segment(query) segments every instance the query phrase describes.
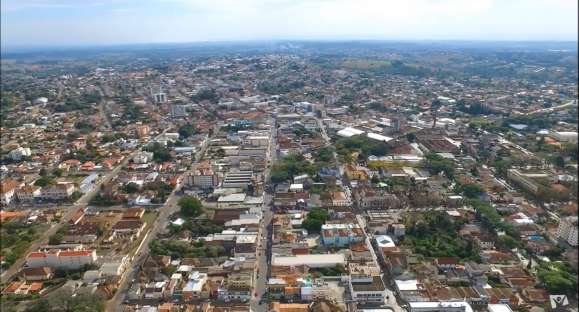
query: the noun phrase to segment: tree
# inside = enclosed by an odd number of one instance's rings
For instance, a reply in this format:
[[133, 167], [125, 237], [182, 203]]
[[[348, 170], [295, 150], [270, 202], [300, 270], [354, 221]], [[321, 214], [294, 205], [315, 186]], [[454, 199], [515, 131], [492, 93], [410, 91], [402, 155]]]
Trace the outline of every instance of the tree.
[[302, 224], [302, 226], [310, 232], [316, 232], [316, 233], [320, 231], [322, 226], [329, 217], [327, 210], [320, 208], [313, 208], [308, 214]]
[[565, 161], [563, 157], [564, 156], [558, 155], [554, 157], [552, 161], [555, 166], [559, 168], [565, 168]]
[[124, 187], [124, 191], [129, 194], [133, 194], [139, 191], [139, 185], [133, 182], [128, 182]]
[[377, 175], [373, 175], [371, 179], [372, 184], [378, 184], [380, 181], [379, 177]]
[[464, 195], [469, 198], [476, 198], [481, 195], [484, 191], [484, 190], [480, 185], [476, 184], [467, 184], [460, 187], [461, 190]]
[[57, 168], [53, 170], [52, 175], [56, 177], [61, 177], [64, 172], [64, 170], [60, 168]]
[[183, 196], [178, 202], [179, 207], [180, 205], [180, 210], [183, 215], [189, 217], [195, 217], [199, 215], [201, 213], [202, 207], [201, 201], [195, 197], [191, 196]]
[[196, 133], [196, 129], [190, 124], [186, 124], [182, 126], [181, 126], [178, 131], [179, 135], [183, 138], [187, 138], [195, 134]]

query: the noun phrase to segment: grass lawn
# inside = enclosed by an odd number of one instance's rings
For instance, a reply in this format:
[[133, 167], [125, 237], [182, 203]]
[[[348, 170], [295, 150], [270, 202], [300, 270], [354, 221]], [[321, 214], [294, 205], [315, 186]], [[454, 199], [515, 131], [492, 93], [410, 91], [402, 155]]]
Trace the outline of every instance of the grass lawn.
[[33, 241], [39, 237], [50, 228], [50, 224], [26, 224], [16, 221], [11, 221], [0, 224], [0, 254], [2, 257], [3, 267], [6, 268], [13, 264], [18, 259], [23, 256]]

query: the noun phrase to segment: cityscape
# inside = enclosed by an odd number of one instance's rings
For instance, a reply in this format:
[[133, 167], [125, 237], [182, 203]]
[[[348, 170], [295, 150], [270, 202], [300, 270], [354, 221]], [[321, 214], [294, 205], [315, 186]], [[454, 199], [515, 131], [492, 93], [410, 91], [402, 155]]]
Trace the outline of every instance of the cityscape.
[[279, 40], [81, 46], [58, 49], [3, 50], [1, 59], [0, 198], [0, 306], [2, 311], [273, 312], [536, 312], [578, 311], [578, 41], [358, 40]]

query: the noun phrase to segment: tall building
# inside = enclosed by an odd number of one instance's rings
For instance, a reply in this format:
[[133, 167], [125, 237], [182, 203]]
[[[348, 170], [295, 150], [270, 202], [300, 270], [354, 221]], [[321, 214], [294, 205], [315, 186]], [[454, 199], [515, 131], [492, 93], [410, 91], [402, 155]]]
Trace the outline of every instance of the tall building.
[[568, 242], [572, 246], [578, 246], [578, 217], [574, 216], [571, 217], [563, 218], [560, 222], [557, 233], [557, 237], [558, 237]]
[[185, 105], [171, 105], [171, 117], [174, 118], [182, 118], [187, 116], [187, 112], [186, 107]]
[[166, 95], [165, 93], [161, 92], [154, 94], [154, 96], [155, 102], [159, 104], [166, 103], [167, 100]]

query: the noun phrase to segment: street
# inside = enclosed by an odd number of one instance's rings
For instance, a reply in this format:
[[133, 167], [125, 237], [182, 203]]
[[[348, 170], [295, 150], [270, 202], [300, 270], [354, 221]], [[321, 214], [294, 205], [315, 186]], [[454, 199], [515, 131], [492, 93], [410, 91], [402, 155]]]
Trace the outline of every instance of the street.
[[[273, 196], [267, 192], [264, 192], [263, 220], [261, 222], [259, 231], [260, 235], [259, 239], [260, 241], [258, 248], [259, 252], [257, 259], [256, 270], [254, 274], [256, 275], [254, 286], [254, 293], [250, 302], [251, 309], [255, 312], [265, 312], [268, 308], [267, 302], [261, 300], [267, 288], [267, 281], [271, 259], [270, 255], [271, 251], [272, 223], [273, 213], [271, 209], [273, 202]], [[272, 132], [270, 137], [269, 154], [270, 162], [264, 173], [264, 183], [268, 182], [270, 177], [271, 169], [276, 160], [277, 136], [277, 131], [275, 118], [272, 124]]]
[[[169, 217], [179, 210], [177, 204], [180, 197], [178, 194], [182, 187], [185, 179], [181, 179], [176, 187], [171, 193], [163, 207], [160, 210], [159, 214], [150, 230], [146, 235], [138, 249], [136, 250], [128, 267], [121, 277], [118, 288], [113, 297], [106, 303], [106, 311], [123, 311], [122, 302], [130, 286], [132, 280], [135, 279], [141, 265], [146, 259], [149, 254], [149, 245], [151, 241], [157, 237], [158, 233], [167, 227], [169, 222]], [[207, 144], [204, 144], [199, 152], [195, 156], [194, 164], [201, 160], [207, 148]], [[205, 141], [208, 142], [209, 138]]]

